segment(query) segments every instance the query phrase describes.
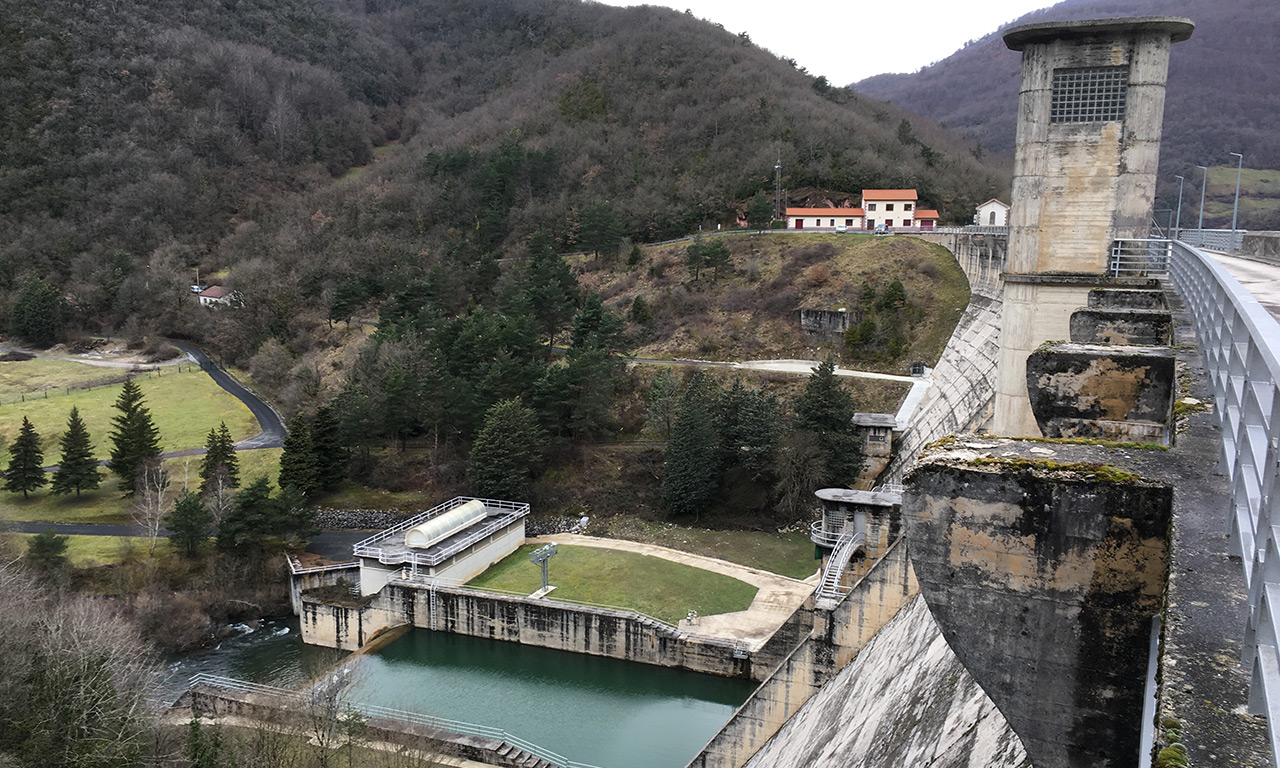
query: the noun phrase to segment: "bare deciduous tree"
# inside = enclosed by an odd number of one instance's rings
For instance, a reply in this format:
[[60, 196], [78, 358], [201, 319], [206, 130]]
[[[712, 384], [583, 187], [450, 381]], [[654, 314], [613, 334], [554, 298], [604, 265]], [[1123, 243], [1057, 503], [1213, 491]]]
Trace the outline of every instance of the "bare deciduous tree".
[[143, 527], [148, 540], [148, 557], [153, 556], [156, 543], [165, 517], [172, 502], [169, 477], [161, 459], [146, 460], [139, 468], [135, 484], [135, 492], [131, 512], [134, 522]]

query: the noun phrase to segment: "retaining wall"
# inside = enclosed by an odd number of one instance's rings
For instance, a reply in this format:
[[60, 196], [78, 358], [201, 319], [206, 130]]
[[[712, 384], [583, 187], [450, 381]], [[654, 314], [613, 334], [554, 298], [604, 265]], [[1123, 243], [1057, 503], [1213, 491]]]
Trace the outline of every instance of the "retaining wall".
[[1240, 248], [1235, 255], [1276, 265], [1280, 265], [1280, 232], [1251, 232], [1243, 235]]
[[354, 585], [359, 584], [359, 566], [355, 562], [348, 566], [320, 571], [305, 571], [301, 573], [292, 573], [290, 580], [290, 600], [294, 615], [300, 615], [302, 608], [302, 591], [336, 584], [341, 579], [346, 579]]
[[[301, 622], [304, 643], [353, 651], [384, 630], [403, 625], [569, 651], [726, 676], [764, 680], [782, 653], [777, 645], [764, 654], [745, 654], [728, 641], [691, 636], [666, 624], [630, 612], [482, 592], [456, 587], [436, 587], [434, 612], [430, 589], [393, 582], [376, 595], [352, 605], [336, 605], [303, 598]], [[794, 616], [783, 628], [801, 619]]]

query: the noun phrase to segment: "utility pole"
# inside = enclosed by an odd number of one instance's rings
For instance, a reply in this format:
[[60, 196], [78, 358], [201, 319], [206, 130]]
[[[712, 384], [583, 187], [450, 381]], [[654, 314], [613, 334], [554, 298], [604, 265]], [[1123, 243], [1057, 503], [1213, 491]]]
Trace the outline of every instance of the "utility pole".
[[1205, 190], [1207, 183], [1207, 177], [1208, 167], [1202, 166], [1195, 166], [1203, 170], [1202, 180], [1202, 189], [1198, 225], [1197, 230], [1203, 230], [1203, 216], [1205, 196]]
[[1234, 249], [1234, 238], [1237, 226], [1237, 221], [1239, 194], [1241, 177], [1242, 163], [1243, 157], [1241, 153], [1231, 152], [1230, 155], [1235, 156], [1239, 158], [1238, 165], [1236, 193], [1235, 194], [1235, 202], [1233, 206], [1232, 231], [1232, 243]]
[[775, 165], [775, 220], [782, 218], [781, 202], [780, 169], [781, 171], [780, 157]]
[[1179, 192], [1176, 217], [1172, 239], [1179, 239], [1180, 227], [1180, 218], [1182, 205], [1184, 177], [1180, 175], [1176, 176], [1179, 181]]

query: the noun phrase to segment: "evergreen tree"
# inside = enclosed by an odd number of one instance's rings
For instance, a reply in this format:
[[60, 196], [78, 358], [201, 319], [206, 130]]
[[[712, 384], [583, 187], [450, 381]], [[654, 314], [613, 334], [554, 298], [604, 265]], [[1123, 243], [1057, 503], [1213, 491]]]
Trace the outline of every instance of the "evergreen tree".
[[288, 434], [284, 440], [280, 463], [279, 484], [281, 489], [295, 489], [305, 500], [315, 494], [319, 487], [317, 474], [318, 466], [307, 422], [301, 416], [297, 416], [290, 422]]
[[661, 436], [665, 440], [670, 439], [680, 400], [679, 386], [669, 367], [663, 367], [654, 377], [646, 397], [646, 419]]
[[714, 268], [713, 280], [718, 280], [720, 269], [732, 267], [732, 257], [729, 247], [722, 239], [716, 239], [705, 246], [703, 256], [706, 266]]
[[121, 487], [125, 488], [132, 495], [137, 472], [141, 464], [149, 459], [158, 458], [161, 452], [158, 430], [155, 426], [148, 408], [144, 404], [142, 393], [133, 379], [127, 379], [114, 406], [119, 412], [112, 420], [114, 428], [110, 436], [112, 446], [108, 468], [120, 478]]
[[647, 303], [641, 295], [635, 295], [629, 311], [630, 320], [639, 325], [644, 325], [648, 323], [651, 318], [651, 311]]
[[620, 216], [607, 204], [598, 203], [587, 207], [583, 212], [581, 217], [580, 238], [583, 249], [610, 260], [618, 254], [622, 240], [625, 234], [625, 226]]
[[33, 566], [47, 577], [55, 578], [64, 573], [69, 564], [66, 552], [68, 545], [68, 537], [64, 535], [58, 535], [51, 528], [36, 535], [28, 542], [27, 553], [27, 559]]
[[468, 477], [474, 494], [483, 497], [514, 500], [526, 499], [529, 480], [533, 470], [541, 461], [546, 439], [534, 412], [517, 399], [498, 402], [486, 412], [483, 424], [474, 441], [469, 458]]
[[716, 430], [713, 416], [714, 388], [703, 372], [697, 372], [690, 380], [681, 401], [680, 410], [671, 438], [668, 442], [662, 480], [661, 494], [664, 505], [676, 515], [696, 515], [714, 502], [719, 484], [720, 467], [719, 437]]
[[700, 271], [706, 264], [706, 245], [702, 237], [696, 237], [692, 243], [686, 248], [686, 265], [688, 269], [692, 274], [695, 282], [699, 279]]
[[10, 327], [13, 334], [38, 347], [47, 347], [57, 343], [62, 334], [64, 318], [66, 314], [66, 303], [55, 287], [38, 277], [32, 277], [25, 282], [12, 308], [10, 316]]
[[756, 194], [749, 202], [746, 209], [746, 217], [749, 227], [758, 231], [762, 231], [769, 228], [772, 224], [774, 213], [774, 206], [762, 190]]
[[855, 481], [862, 464], [861, 444], [852, 421], [856, 408], [851, 395], [840, 383], [834, 372], [835, 367], [833, 357], [829, 357], [815, 369], [806, 383], [805, 388], [794, 404], [794, 428], [813, 434], [822, 453], [823, 474], [820, 482], [829, 486], [848, 486]]
[[47, 481], [43, 467], [43, 454], [40, 443], [40, 437], [25, 415], [18, 436], [9, 447], [10, 457], [9, 466], [5, 473], [5, 489], [12, 492], [22, 492], [25, 500], [29, 492], [43, 486]]
[[350, 450], [342, 439], [340, 424], [333, 405], [327, 404], [319, 409], [310, 424], [310, 433], [316, 464], [318, 483], [322, 490], [332, 490], [338, 486], [345, 477], [350, 456]]
[[61, 455], [58, 468], [54, 473], [51, 490], [54, 495], [61, 495], [74, 490], [78, 497], [82, 490], [98, 488], [101, 478], [97, 465], [97, 461], [93, 455], [90, 436], [77, 408], [73, 406], [70, 412], [67, 429], [60, 439]]
[[749, 389], [738, 379], [731, 386], [721, 392], [716, 405], [716, 425], [720, 438], [721, 457], [725, 467], [739, 468], [753, 481], [765, 480], [767, 475], [772, 473], [777, 444], [781, 428], [781, 407], [776, 398], [758, 389]]
[[199, 496], [185, 489], [180, 494], [165, 520], [171, 542], [189, 556], [194, 554], [201, 544], [208, 540], [212, 532], [214, 522], [213, 517]]
[[578, 282], [567, 262], [555, 252], [552, 241], [545, 233], [539, 232], [534, 235], [529, 244], [531, 259], [525, 281], [525, 303], [532, 313], [538, 331], [548, 339], [549, 346], [554, 344], [555, 336], [573, 316], [578, 300]]
[[200, 470], [201, 483], [200, 495], [208, 493], [210, 480], [220, 471], [224, 474], [224, 481], [230, 487], [239, 487], [238, 459], [234, 443], [225, 422], [221, 422], [217, 429], [211, 429], [206, 438], [205, 453], [202, 459]]
[[610, 354], [621, 351], [625, 343], [625, 322], [622, 317], [605, 309], [599, 294], [591, 294], [584, 302], [582, 308], [574, 318], [570, 346], [567, 354], [571, 356], [589, 349], [594, 349]]

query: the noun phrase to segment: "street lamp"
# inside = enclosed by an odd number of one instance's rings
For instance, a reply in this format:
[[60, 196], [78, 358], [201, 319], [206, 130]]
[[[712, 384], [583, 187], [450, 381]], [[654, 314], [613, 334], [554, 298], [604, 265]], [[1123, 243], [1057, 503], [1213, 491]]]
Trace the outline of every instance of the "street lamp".
[[1207, 182], [1207, 177], [1208, 167], [1202, 166], [1195, 166], [1203, 170], [1202, 180], [1202, 190], [1199, 215], [1198, 230], [1203, 230], [1203, 217], [1205, 194], [1205, 189]]
[[1238, 165], [1237, 182], [1235, 198], [1235, 202], [1233, 206], [1232, 230], [1233, 244], [1237, 225], [1238, 204], [1243, 155], [1240, 153], [1231, 152], [1230, 155], [1235, 156], [1239, 158]]
[[1178, 237], [1180, 230], [1180, 219], [1182, 204], [1184, 177], [1180, 175], [1176, 176], [1179, 181], [1179, 192], [1176, 216], [1173, 233], [1173, 239], [1179, 239]]

